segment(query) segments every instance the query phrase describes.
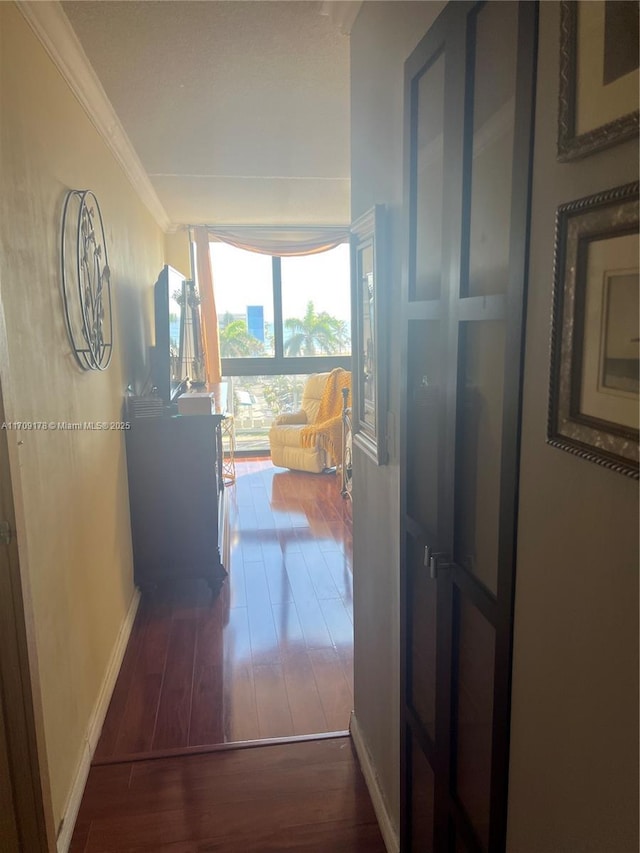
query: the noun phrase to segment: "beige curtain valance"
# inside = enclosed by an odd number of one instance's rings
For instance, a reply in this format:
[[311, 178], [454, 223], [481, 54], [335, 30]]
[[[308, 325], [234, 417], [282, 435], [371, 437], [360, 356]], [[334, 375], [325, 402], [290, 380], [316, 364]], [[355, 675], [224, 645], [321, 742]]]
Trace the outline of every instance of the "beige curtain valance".
[[314, 227], [252, 226], [222, 227], [206, 226], [211, 241], [221, 241], [242, 249], [258, 253], [286, 257], [299, 256], [320, 253], [336, 247], [340, 244], [349, 240], [349, 226], [318, 226]]

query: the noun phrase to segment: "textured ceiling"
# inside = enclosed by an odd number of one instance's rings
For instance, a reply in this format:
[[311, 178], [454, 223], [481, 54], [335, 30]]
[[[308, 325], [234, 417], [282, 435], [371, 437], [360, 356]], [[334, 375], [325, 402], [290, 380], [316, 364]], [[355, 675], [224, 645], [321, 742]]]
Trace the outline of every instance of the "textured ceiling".
[[85, 2], [63, 2], [64, 10], [173, 223], [258, 224], [342, 224], [349, 221], [349, 40], [325, 13], [326, 3], [267, 0], [219, 0], [166, 2]]

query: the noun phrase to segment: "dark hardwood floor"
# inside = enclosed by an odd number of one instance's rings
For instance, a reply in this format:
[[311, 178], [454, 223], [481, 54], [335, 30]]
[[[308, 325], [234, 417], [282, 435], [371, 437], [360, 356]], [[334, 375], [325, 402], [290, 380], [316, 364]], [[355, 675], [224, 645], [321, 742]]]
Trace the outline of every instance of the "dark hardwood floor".
[[201, 582], [170, 585], [143, 596], [85, 790], [70, 849], [72, 853], [113, 853], [117, 851], [165, 853], [291, 851], [314, 853], [384, 853], [385, 848], [349, 736], [249, 745], [234, 742], [347, 730], [353, 697], [352, 652], [351, 504], [339, 496], [339, 477], [281, 471], [265, 459], [239, 462], [237, 483], [227, 491], [231, 506], [232, 550], [229, 577], [217, 597]]
[[274, 468], [269, 459], [237, 461], [237, 483], [226, 491], [231, 511], [232, 544], [229, 577], [216, 597], [203, 582], [171, 584], [143, 597], [94, 759], [94, 764], [119, 762], [154, 755], [196, 751], [222, 743], [347, 730], [353, 701], [352, 649], [353, 643], [351, 556], [352, 552], [351, 503], [342, 499], [337, 475], [313, 475]]
[[377, 825], [368, 793], [348, 737], [287, 744], [235, 749], [213, 753], [92, 767], [70, 849], [71, 853], [143, 853], [195, 853], [199, 851], [222, 851], [226, 853], [283, 853], [290, 850], [299, 853], [385, 853], [385, 847]]

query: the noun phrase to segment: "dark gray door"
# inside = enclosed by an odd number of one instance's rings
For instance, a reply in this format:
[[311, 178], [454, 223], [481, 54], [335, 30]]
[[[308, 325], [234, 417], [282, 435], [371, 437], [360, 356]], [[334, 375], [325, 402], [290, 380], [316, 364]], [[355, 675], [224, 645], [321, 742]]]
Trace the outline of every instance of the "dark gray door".
[[406, 331], [406, 386], [403, 393], [402, 520], [403, 779], [402, 847], [403, 851], [499, 851], [505, 848], [512, 631], [521, 382], [537, 6], [527, 2], [450, 3], [405, 64], [405, 199], [407, 240], [404, 302]]

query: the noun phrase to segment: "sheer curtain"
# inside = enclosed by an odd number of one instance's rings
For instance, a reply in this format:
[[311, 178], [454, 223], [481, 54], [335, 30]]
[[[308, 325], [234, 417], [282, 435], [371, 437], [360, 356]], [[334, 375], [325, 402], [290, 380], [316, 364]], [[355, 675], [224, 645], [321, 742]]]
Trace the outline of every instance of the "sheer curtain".
[[203, 359], [205, 376], [207, 383], [219, 383], [221, 379], [221, 367], [218, 322], [215, 300], [209, 245], [209, 234], [206, 227], [196, 227], [194, 231], [194, 239], [196, 247], [196, 265], [197, 283], [199, 292], [202, 328]]

